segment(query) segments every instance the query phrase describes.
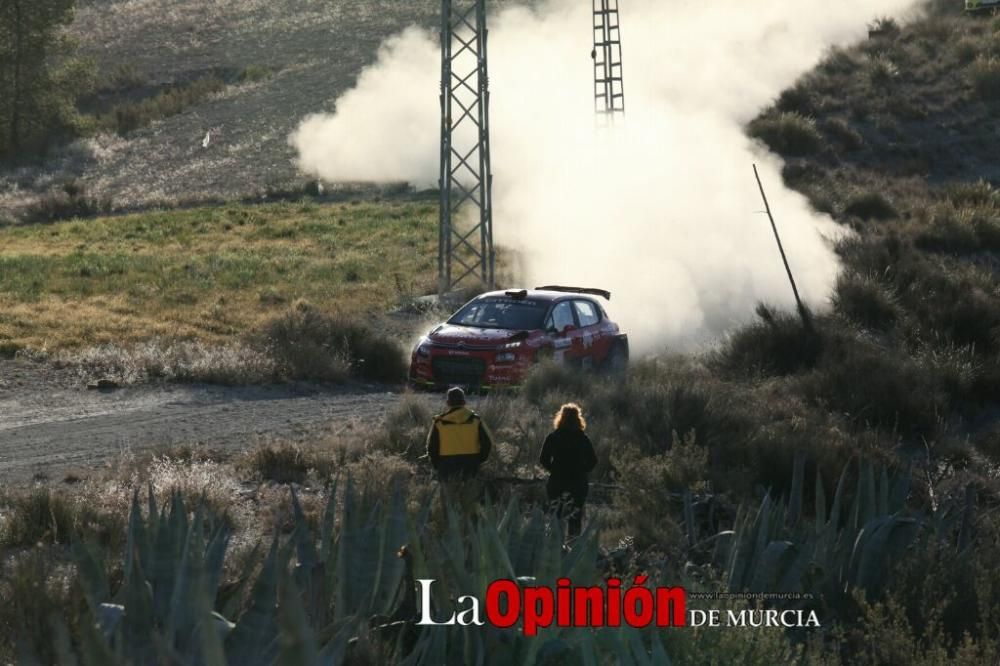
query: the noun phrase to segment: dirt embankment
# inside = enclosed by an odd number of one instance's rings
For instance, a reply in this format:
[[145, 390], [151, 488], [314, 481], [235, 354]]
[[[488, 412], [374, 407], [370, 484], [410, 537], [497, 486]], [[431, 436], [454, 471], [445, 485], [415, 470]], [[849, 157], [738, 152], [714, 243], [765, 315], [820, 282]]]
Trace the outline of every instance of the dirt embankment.
[[148, 452], [183, 445], [205, 445], [216, 451], [239, 451], [267, 438], [301, 439], [332, 430], [379, 423], [386, 409], [400, 398], [384, 387], [364, 386], [334, 388], [305, 385], [230, 387], [200, 385], [152, 384], [105, 391], [91, 390], [71, 371], [55, 369], [43, 364], [21, 361], [0, 361], [0, 483], [26, 482], [34, 477], [56, 479], [70, 471], [79, 474], [111, 460], [125, 452]]

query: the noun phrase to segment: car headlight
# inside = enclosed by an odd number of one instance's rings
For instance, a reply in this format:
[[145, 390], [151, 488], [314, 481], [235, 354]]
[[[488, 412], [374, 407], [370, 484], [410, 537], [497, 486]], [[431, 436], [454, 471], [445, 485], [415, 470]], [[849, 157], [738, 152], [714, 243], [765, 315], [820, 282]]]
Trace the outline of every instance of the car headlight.
[[426, 341], [422, 340], [417, 346], [415, 352], [417, 356], [422, 358], [426, 358], [430, 356], [430, 344]]
[[499, 363], [510, 362], [514, 361], [516, 357], [516, 354], [512, 352], [502, 352], [495, 355], [495, 361]]

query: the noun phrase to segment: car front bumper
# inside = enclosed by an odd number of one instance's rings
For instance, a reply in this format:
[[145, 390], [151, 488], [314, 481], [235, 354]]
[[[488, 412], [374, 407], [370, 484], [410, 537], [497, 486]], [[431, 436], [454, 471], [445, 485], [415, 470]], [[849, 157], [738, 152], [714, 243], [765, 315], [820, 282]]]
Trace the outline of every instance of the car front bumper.
[[412, 385], [432, 389], [444, 389], [454, 386], [459, 386], [473, 390], [479, 389], [488, 390], [519, 387], [530, 368], [530, 363], [519, 357], [511, 362], [496, 363], [494, 359], [495, 352], [460, 352], [433, 350], [428, 357], [414, 357], [411, 361], [409, 380]]

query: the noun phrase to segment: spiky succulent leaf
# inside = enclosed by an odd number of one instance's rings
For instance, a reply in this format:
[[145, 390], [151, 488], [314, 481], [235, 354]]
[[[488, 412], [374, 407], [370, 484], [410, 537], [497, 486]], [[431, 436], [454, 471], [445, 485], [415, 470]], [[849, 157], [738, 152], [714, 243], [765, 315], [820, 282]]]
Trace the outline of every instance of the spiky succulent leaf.
[[232, 665], [263, 666], [271, 664], [278, 654], [277, 600], [279, 575], [278, 538], [274, 537], [269, 553], [262, 566], [261, 571], [252, 588], [250, 606], [238, 620], [233, 630], [226, 639], [226, 647], [228, 662]]
[[278, 617], [280, 629], [279, 636], [280, 649], [278, 663], [289, 666], [312, 665], [319, 662], [319, 649], [309, 621], [301, 602], [299, 590], [293, 578], [289, 576], [284, 579], [281, 591], [281, 601], [278, 612]]

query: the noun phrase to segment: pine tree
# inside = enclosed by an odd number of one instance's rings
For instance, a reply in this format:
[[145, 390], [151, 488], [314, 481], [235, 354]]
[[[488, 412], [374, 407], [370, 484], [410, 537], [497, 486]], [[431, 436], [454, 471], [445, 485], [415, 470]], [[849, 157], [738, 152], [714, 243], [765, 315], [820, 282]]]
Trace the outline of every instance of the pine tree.
[[22, 159], [37, 154], [57, 140], [68, 138], [72, 133], [78, 117], [75, 106], [78, 96], [93, 85], [92, 65], [74, 57], [75, 45], [64, 29], [72, 22], [76, 0], [0, 0], [0, 158]]

